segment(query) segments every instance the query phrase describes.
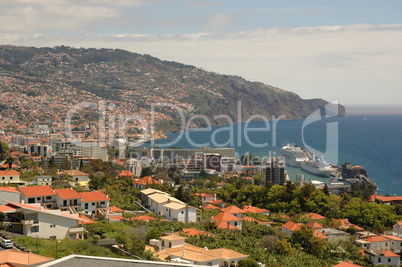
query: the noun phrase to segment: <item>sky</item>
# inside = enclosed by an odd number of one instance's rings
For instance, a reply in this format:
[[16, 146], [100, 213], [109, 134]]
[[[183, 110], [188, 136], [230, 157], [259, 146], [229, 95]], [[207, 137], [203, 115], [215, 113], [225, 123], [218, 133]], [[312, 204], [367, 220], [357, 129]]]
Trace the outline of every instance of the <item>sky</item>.
[[369, 0], [308, 1], [234, 0], [217, 1], [203, 0], [62, 0], [0, 0], [0, 44], [24, 45], [38, 47], [64, 45], [75, 47], [117, 48], [154, 56], [161, 59], [189, 64], [214, 72], [242, 76], [248, 80], [261, 82], [297, 93], [303, 98], [322, 98], [332, 102], [336, 100], [345, 105], [402, 105], [402, 0], [373, 1]]

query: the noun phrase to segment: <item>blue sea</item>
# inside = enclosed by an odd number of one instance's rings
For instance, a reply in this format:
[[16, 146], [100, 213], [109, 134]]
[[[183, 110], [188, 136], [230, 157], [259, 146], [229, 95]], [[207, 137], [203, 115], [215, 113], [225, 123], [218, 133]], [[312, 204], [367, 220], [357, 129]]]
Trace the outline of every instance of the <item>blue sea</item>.
[[[288, 143], [290, 143], [304, 147], [308, 147], [319, 155], [325, 155], [328, 162], [339, 165], [346, 162], [365, 167], [369, 177], [378, 185], [378, 194], [402, 195], [402, 114], [397, 112], [388, 112], [378, 109], [351, 108], [346, 117], [340, 117], [322, 118], [316, 122], [308, 123], [304, 128], [302, 123], [306, 124], [305, 120], [279, 120], [274, 128], [274, 122], [256, 122], [237, 124], [231, 126], [227, 125], [212, 128], [208, 130], [187, 131], [168, 135], [168, 139], [157, 140], [156, 146], [167, 148], [172, 146], [187, 148], [204, 146], [215, 147], [234, 147], [239, 156], [249, 153], [260, 157], [269, 156], [280, 156], [280, 148]], [[305, 179], [329, 182], [329, 178], [322, 178], [309, 174], [298, 168], [286, 167], [291, 180], [295, 180], [296, 174], [304, 174]], [[327, 150], [327, 136], [331, 136], [328, 143], [338, 139], [336, 149], [332, 146]], [[245, 128], [254, 130], [250, 130], [245, 134]]]

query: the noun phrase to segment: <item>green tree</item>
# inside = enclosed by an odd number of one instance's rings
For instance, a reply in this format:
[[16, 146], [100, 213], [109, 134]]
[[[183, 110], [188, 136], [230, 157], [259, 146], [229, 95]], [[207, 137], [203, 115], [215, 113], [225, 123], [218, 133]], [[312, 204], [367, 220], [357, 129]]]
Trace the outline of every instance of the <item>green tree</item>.
[[160, 229], [156, 227], [152, 227], [150, 231], [149, 230], [146, 236], [146, 242], [149, 243], [149, 240], [152, 239], [159, 239], [162, 235], [162, 233]]
[[254, 260], [250, 258], [248, 258], [244, 260], [240, 260], [238, 264], [239, 267], [259, 267], [259, 264]]
[[275, 253], [283, 255], [288, 255], [292, 254], [293, 250], [291, 244], [285, 239], [281, 239], [283, 240], [277, 240], [274, 245], [274, 249]]

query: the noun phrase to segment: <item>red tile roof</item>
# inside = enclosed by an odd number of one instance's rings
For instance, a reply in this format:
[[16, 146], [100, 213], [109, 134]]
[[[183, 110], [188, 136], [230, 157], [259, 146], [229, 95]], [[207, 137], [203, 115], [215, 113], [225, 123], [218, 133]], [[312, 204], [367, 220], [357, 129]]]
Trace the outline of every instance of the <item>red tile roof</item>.
[[325, 228], [317, 222], [314, 221], [314, 222], [307, 224], [308, 227], [312, 229], [314, 228], [315, 229]]
[[229, 213], [225, 212], [222, 212], [212, 218], [213, 220], [218, 221], [223, 221], [227, 222], [234, 221], [240, 221], [241, 219]]
[[133, 177], [134, 175], [131, 171], [127, 170], [123, 170], [119, 172], [118, 177]]
[[222, 208], [220, 209], [221, 211], [231, 213], [229, 214], [233, 214], [246, 213], [243, 210], [233, 205], [228, 207]]
[[209, 201], [206, 203], [213, 204], [218, 204], [222, 203], [222, 200], [216, 200], [214, 201]]
[[394, 236], [388, 235], [384, 235], [382, 236], [392, 240], [398, 241], [402, 241], [402, 238], [401, 238]]
[[388, 241], [388, 239], [382, 236], [371, 236], [373, 237], [369, 237], [365, 239], [365, 241], [370, 242], [381, 242]]
[[18, 188], [25, 196], [29, 197], [40, 196], [44, 196], [57, 195], [57, 194], [50, 186], [46, 185], [42, 186], [36, 186], [20, 187]]
[[286, 222], [286, 223], [282, 225], [282, 227], [289, 230], [293, 232], [294, 231], [299, 230], [301, 225], [303, 225], [303, 223], [296, 223], [292, 221], [290, 221]]
[[183, 229], [183, 233], [188, 236], [199, 236], [201, 235], [210, 236], [211, 234], [204, 232], [197, 230], [199, 229], [191, 228], [185, 228], [187, 229]]
[[377, 199], [383, 202], [401, 201], [402, 201], [402, 196], [386, 196], [376, 195], [372, 195], [371, 198], [372, 201], [376, 201], [374, 200]]
[[21, 193], [14, 187], [8, 186], [9, 187], [4, 187], [0, 186], [0, 191], [6, 192], [19, 193], [17, 194]]
[[203, 207], [206, 209], [208, 209], [219, 210], [220, 208], [216, 206], [211, 204], [208, 204]]
[[156, 218], [151, 216], [145, 215], [140, 215], [142, 216], [138, 216], [129, 218], [129, 220], [133, 220], [144, 221], [156, 220]]
[[0, 171], [0, 175], [20, 175], [20, 173], [16, 171], [12, 170], [7, 170], [5, 171]]
[[112, 206], [111, 209], [112, 212], [123, 212], [124, 210], [119, 208], [115, 206]]
[[161, 184], [160, 182], [156, 180], [151, 177], [147, 176], [144, 177], [139, 179], [133, 182], [136, 184], [143, 185], [157, 184]]
[[0, 212], [4, 212], [12, 210], [15, 210], [19, 207], [14, 206], [10, 204], [4, 204], [6, 205], [1, 205], [0, 208]]
[[401, 257], [399, 255], [392, 252], [388, 250], [384, 250], [382, 251], [385, 257], [399, 257], [397, 258]]
[[111, 200], [108, 196], [101, 191], [94, 191], [92, 192], [84, 192], [78, 193], [82, 196], [82, 200], [83, 202], [87, 202], [102, 201]]
[[270, 211], [266, 209], [262, 209], [257, 207], [251, 206], [244, 206], [243, 209], [244, 212], [248, 212], [257, 213], [255, 214], [261, 213], [270, 212]]
[[363, 266], [352, 263], [352, 262], [345, 261], [343, 262], [333, 266], [331, 267], [363, 267]]
[[[0, 168], [9, 168], [9, 164], [6, 163], [6, 164], [1, 165]], [[11, 168], [19, 168], [19, 166], [13, 163], [12, 162]]]
[[313, 220], [322, 220], [327, 218], [319, 214], [315, 213], [308, 213], [307, 216], [304, 216]]
[[316, 230], [314, 230], [313, 233], [314, 236], [322, 239], [327, 240], [329, 239], [329, 237], [320, 232]]
[[93, 224], [97, 222], [90, 219], [86, 216], [82, 214], [79, 214], [79, 218], [87, 220], [82, 222], [84, 222], [84, 225], [91, 224]]
[[55, 190], [58, 196], [62, 199], [79, 199], [83, 197], [77, 192], [73, 189], [72, 188], [68, 188], [66, 189], [57, 189]]

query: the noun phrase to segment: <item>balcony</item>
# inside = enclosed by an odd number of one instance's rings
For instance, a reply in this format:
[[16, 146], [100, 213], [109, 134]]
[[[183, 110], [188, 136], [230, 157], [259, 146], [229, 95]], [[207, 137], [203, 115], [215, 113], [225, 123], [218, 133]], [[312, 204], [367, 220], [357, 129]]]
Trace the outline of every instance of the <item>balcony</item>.
[[84, 227], [77, 227], [75, 228], [69, 228], [69, 234], [74, 234], [83, 233], [84, 231]]
[[34, 220], [21, 220], [21, 224], [24, 225], [33, 225], [34, 224]]

